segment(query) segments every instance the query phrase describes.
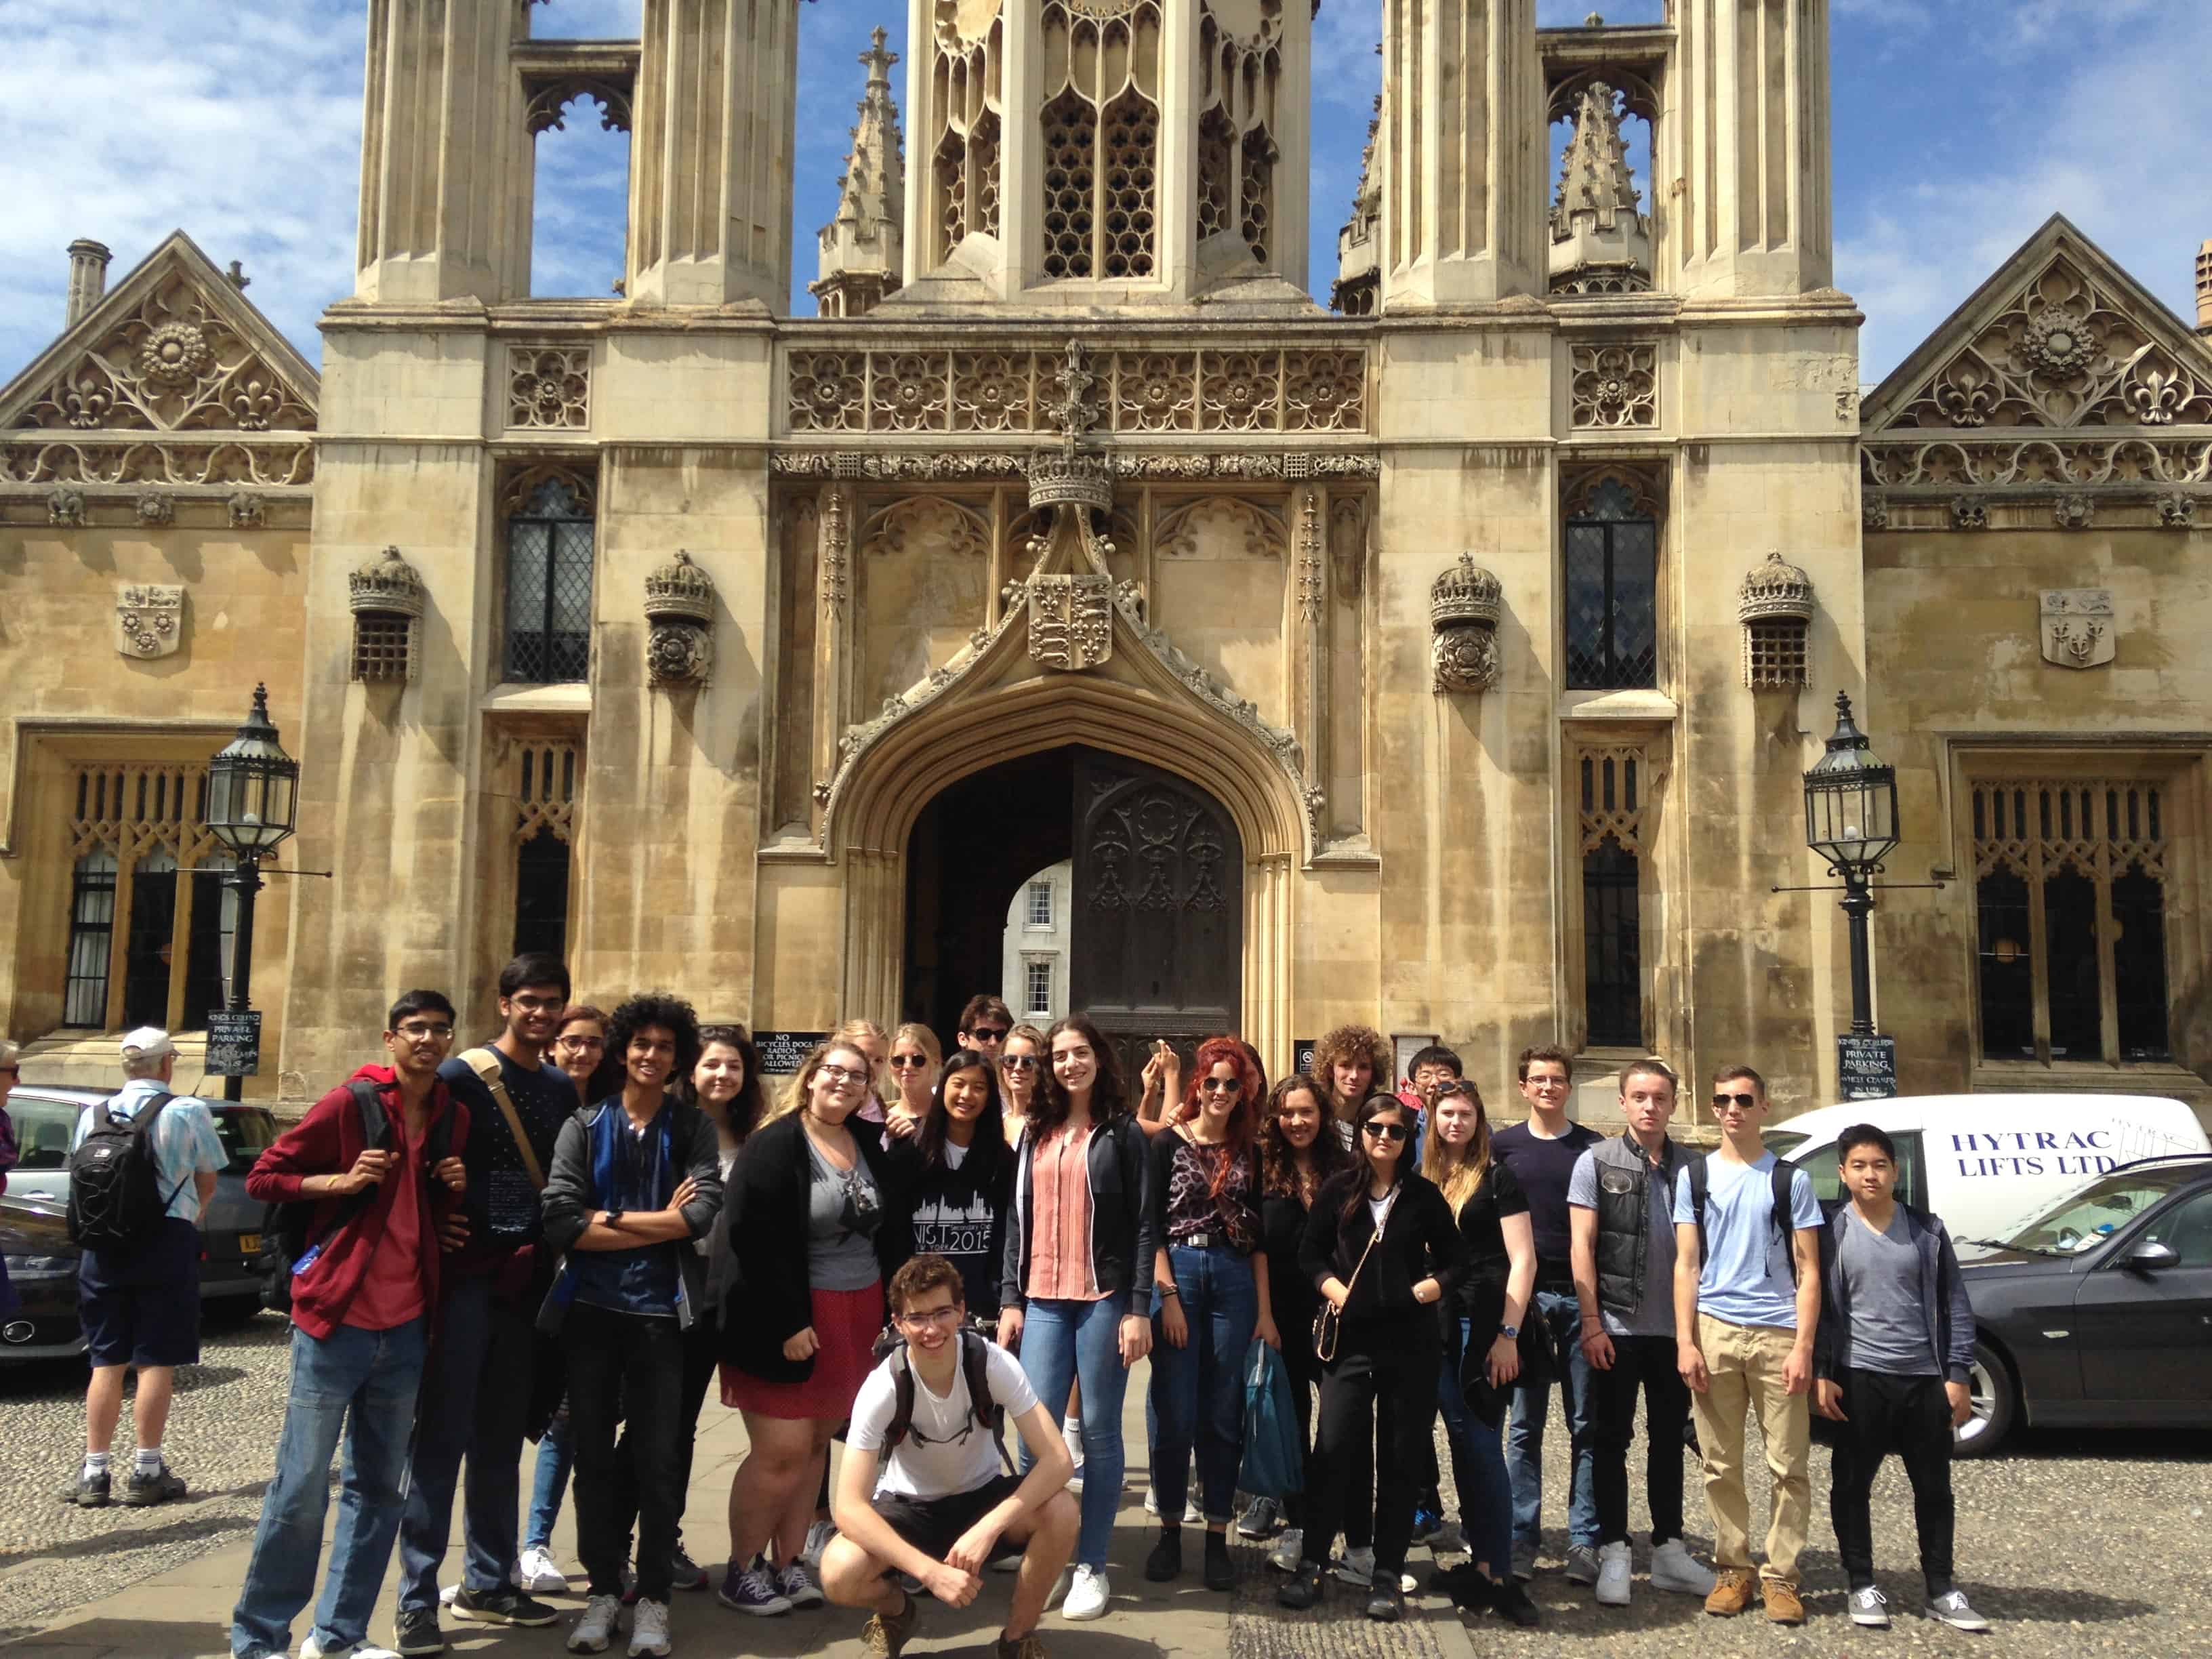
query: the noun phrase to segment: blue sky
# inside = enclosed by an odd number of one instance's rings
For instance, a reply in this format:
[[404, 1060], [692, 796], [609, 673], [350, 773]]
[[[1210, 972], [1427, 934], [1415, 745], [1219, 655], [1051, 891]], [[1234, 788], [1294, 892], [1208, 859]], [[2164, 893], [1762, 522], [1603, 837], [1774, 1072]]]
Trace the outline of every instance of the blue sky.
[[[2193, 252], [2212, 229], [2212, 108], [2201, 95], [2203, 66], [2212, 60], [2212, 6], [2201, 0], [1832, 0], [1838, 282], [1869, 315], [1862, 343], [1864, 379], [1883, 375], [2052, 211], [2066, 212], [2165, 302], [2191, 318]], [[366, 0], [0, 0], [0, 31], [15, 95], [0, 100], [8, 210], [0, 232], [0, 380], [12, 375], [60, 329], [67, 242], [88, 234], [113, 247], [117, 278], [180, 225], [219, 263], [243, 259], [257, 301], [313, 362], [319, 361], [316, 316], [351, 288]], [[802, 15], [794, 309], [809, 312], [814, 230], [831, 214], [868, 31], [880, 22], [904, 51], [906, 0], [819, 0]], [[578, 106], [565, 130], [541, 138], [534, 268], [538, 292], [604, 295], [620, 269], [625, 141]], [[1379, 71], [1376, 0], [1323, 0], [1317, 27], [1311, 285], [1326, 293]], [[552, 0], [534, 14], [540, 36], [634, 34], [640, 0]], [[1615, 23], [1658, 20], [1663, 0], [1539, 0], [1546, 26], [1579, 22], [1594, 4]]]

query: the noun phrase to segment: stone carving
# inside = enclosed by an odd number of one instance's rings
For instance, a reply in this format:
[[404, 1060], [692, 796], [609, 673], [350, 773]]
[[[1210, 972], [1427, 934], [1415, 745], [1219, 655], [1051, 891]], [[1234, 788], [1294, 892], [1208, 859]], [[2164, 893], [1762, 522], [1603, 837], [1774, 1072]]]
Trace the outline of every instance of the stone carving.
[[1550, 217], [1550, 292], [1570, 295], [1632, 293], [1649, 291], [1653, 265], [1650, 222], [1641, 211], [1621, 132], [1620, 94], [1602, 81], [1591, 80], [1580, 94]]
[[1878, 492], [1869, 491], [1863, 494], [1862, 505], [1863, 530], [1872, 532], [1887, 530], [1890, 520], [1890, 510], [1887, 497]]
[[2117, 654], [2117, 635], [2112, 598], [2110, 589], [2044, 590], [2039, 593], [2042, 657], [2047, 661], [2067, 668], [2085, 669], [2112, 662]]
[[181, 585], [137, 584], [118, 586], [116, 611], [118, 651], [125, 657], [149, 660], [173, 655], [182, 643], [182, 619], [185, 590]]
[[1463, 550], [1455, 564], [1448, 568], [1431, 583], [1430, 609], [1432, 638], [1433, 690], [1438, 694], [1479, 693], [1494, 686], [1500, 673], [1495, 633], [1502, 614], [1502, 586], [1492, 573], [1475, 564], [1472, 552]]
[[1375, 95], [1350, 214], [1338, 234], [1339, 274], [1332, 286], [1328, 301], [1331, 309], [1348, 317], [1370, 317], [1376, 314], [1379, 295], [1380, 276], [1378, 263], [1382, 199], [1381, 172], [1376, 161], [1380, 125], [1381, 95]]
[[234, 492], [225, 502], [231, 527], [243, 529], [261, 527], [266, 520], [265, 503], [263, 497], [250, 491]]
[[65, 487], [56, 487], [46, 497], [49, 525], [55, 526], [79, 526], [86, 521], [86, 498], [81, 490]]
[[1809, 682], [1809, 624], [1816, 606], [1813, 584], [1806, 571], [1784, 560], [1778, 550], [1771, 550], [1764, 562], [1747, 574], [1740, 588], [1738, 614], [1742, 630], [1742, 676], [1747, 688], [1757, 690], [1802, 687]]
[[1969, 441], [1948, 440], [1910, 443], [1868, 442], [1861, 449], [1863, 478], [1869, 483], [1891, 488], [2061, 484], [2077, 489], [2111, 485], [2212, 483], [2212, 442], [2192, 439], [2165, 439], [2139, 436], [2085, 440], [2041, 437]]
[[825, 614], [834, 618], [842, 616], [848, 595], [848, 564], [851, 537], [850, 508], [848, 489], [834, 485], [823, 493], [818, 538], [820, 593]]
[[1113, 578], [1101, 574], [1036, 574], [1028, 580], [1028, 650], [1031, 659], [1049, 669], [1079, 671], [1100, 665], [1111, 658]]
[[147, 490], [140, 493], [135, 500], [136, 514], [141, 524], [151, 527], [167, 526], [173, 524], [175, 516], [175, 499], [165, 492], [155, 490]]
[[1325, 594], [1323, 541], [1319, 490], [1310, 486], [1299, 491], [1297, 585], [1298, 606], [1302, 619], [1310, 625], [1319, 623]]
[[2060, 496], [2052, 505], [2053, 520], [2062, 529], [2077, 530], [2087, 527], [2094, 515], [2094, 502], [2091, 497], [2081, 494], [2070, 494]]
[[349, 574], [349, 606], [354, 616], [375, 615], [421, 618], [426, 612], [426, 592], [419, 573], [405, 560], [396, 545], [388, 545], [381, 553], [368, 560]]
[[570, 104], [582, 97], [599, 105], [602, 131], [630, 131], [632, 124], [631, 88], [620, 82], [598, 76], [580, 74], [562, 74], [541, 78], [534, 75], [525, 77], [524, 93], [527, 100], [525, 112], [525, 128], [533, 137], [549, 129], [565, 131], [565, 116]]
[[2191, 526], [2195, 523], [2196, 504], [2194, 497], [2179, 491], [2160, 498], [2157, 507], [2161, 526], [2171, 528], [2185, 528]]
[[1656, 424], [1656, 347], [1649, 343], [1615, 342], [1571, 345], [1571, 425], [1577, 429], [1614, 429], [1651, 427]]
[[[1094, 351], [1085, 362], [1078, 348], [1078, 366], [1101, 395], [1081, 430], [1100, 426], [1116, 434], [1194, 431], [1358, 433], [1366, 430], [1368, 360], [1364, 348], [1222, 350], [1171, 345], [1142, 349]], [[788, 355], [784, 410], [789, 432], [1044, 432], [1064, 428], [1066, 354], [1032, 349], [793, 349]]]
[[1973, 530], [1986, 529], [1988, 523], [1988, 511], [1986, 503], [1974, 497], [1962, 495], [1953, 498], [1948, 505], [1954, 527], [1962, 529]]
[[577, 430], [586, 428], [590, 422], [591, 348], [587, 347], [511, 346], [508, 350], [507, 405], [507, 425], [509, 428]]
[[0, 482], [28, 484], [64, 482], [111, 485], [149, 483], [176, 485], [246, 484], [271, 488], [307, 485], [313, 481], [313, 453], [306, 438], [292, 443], [249, 444], [230, 436], [188, 434], [117, 442], [63, 441], [0, 443]]
[[1363, 594], [1368, 552], [1367, 512], [1365, 499], [1358, 495], [1337, 499], [1332, 503], [1329, 537], [1333, 580], [1338, 597], [1355, 600]]
[[661, 689], [696, 688], [706, 684], [711, 673], [714, 588], [712, 580], [685, 550], [679, 550], [672, 561], [652, 570], [644, 580], [644, 612], [649, 626], [646, 655], [650, 683]]
[[902, 497], [869, 519], [863, 529], [862, 540], [865, 548], [902, 555], [933, 544], [952, 556], [981, 559], [988, 556], [989, 543], [988, 521], [982, 514], [944, 497], [925, 495]]

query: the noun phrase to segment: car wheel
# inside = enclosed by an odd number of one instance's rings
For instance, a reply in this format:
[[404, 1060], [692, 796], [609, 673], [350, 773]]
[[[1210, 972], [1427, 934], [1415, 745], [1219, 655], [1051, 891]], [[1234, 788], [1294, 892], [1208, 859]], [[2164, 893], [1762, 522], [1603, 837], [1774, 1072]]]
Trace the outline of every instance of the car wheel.
[[1954, 1456], [1960, 1459], [1990, 1455], [2008, 1436], [2018, 1418], [2019, 1389], [2007, 1359], [1989, 1344], [1977, 1342], [1969, 1374], [1971, 1414], [1964, 1425], [1954, 1429]]

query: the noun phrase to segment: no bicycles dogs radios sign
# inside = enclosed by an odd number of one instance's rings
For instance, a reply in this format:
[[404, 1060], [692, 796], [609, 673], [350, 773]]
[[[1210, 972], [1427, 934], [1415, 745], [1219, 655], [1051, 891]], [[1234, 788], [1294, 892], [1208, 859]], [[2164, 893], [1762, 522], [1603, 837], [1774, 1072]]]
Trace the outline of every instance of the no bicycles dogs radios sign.
[[764, 1030], [755, 1033], [755, 1042], [760, 1055], [761, 1069], [764, 1074], [787, 1076], [796, 1074], [811, 1049], [829, 1037], [828, 1031]]

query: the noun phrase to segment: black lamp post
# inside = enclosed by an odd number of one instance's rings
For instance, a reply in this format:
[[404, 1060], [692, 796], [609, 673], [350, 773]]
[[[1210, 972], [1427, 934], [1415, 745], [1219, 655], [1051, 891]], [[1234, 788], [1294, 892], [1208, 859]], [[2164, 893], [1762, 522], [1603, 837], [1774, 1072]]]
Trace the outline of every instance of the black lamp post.
[[1839, 720], [1823, 756], [1803, 776], [1807, 846], [1827, 860], [1830, 875], [1841, 878], [1845, 891], [1840, 905], [1849, 918], [1852, 988], [1852, 1033], [1873, 1036], [1868, 918], [1874, 906], [1869, 883], [1899, 839], [1894, 769], [1879, 761], [1854, 723], [1848, 696], [1839, 692], [1836, 700]]
[[[268, 715], [266, 685], [257, 685], [249, 713], [233, 741], [212, 758], [208, 766], [207, 829], [234, 856], [234, 867], [223, 881], [238, 896], [226, 1007], [231, 1013], [248, 1011], [256, 896], [263, 885], [259, 864], [295, 830], [299, 763], [284, 752]], [[234, 1101], [242, 1098], [242, 1076], [225, 1078], [224, 1098]]]

